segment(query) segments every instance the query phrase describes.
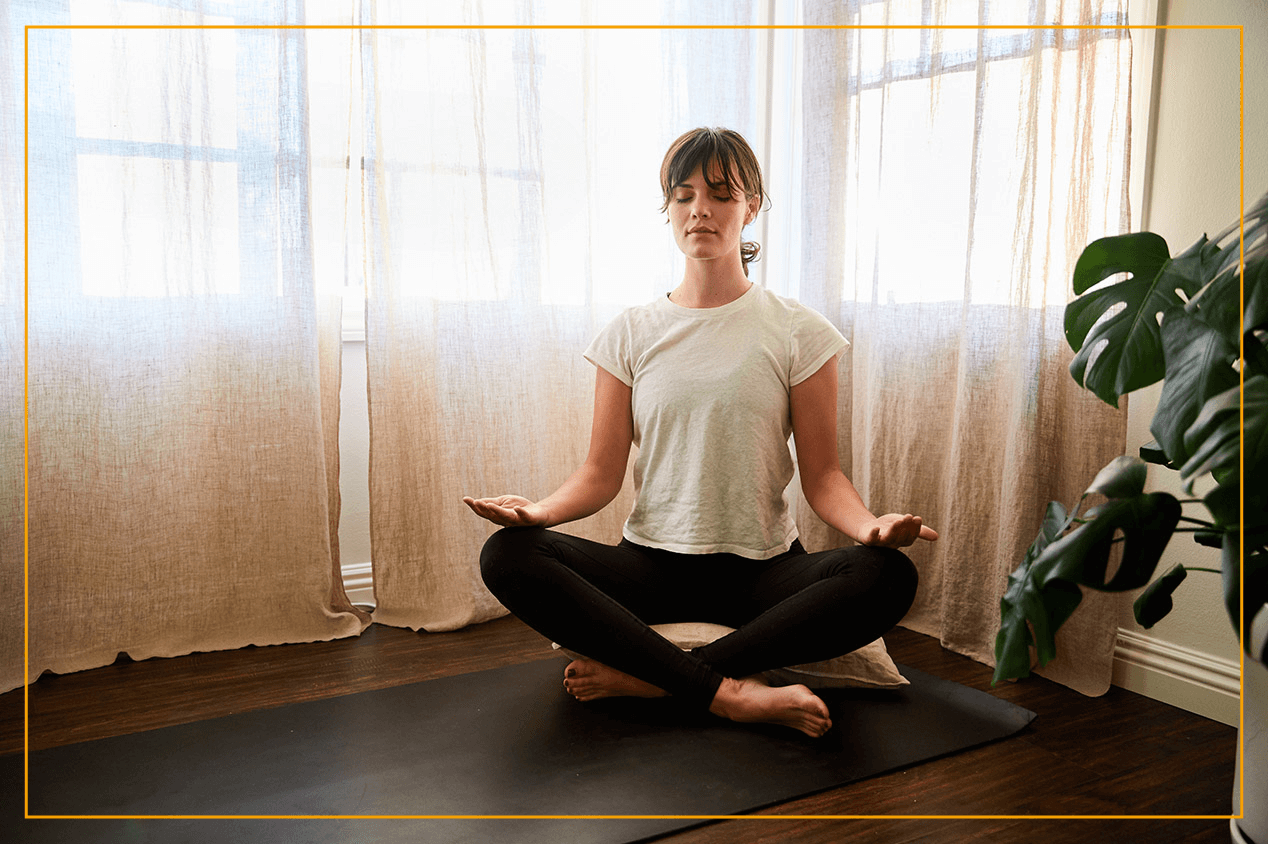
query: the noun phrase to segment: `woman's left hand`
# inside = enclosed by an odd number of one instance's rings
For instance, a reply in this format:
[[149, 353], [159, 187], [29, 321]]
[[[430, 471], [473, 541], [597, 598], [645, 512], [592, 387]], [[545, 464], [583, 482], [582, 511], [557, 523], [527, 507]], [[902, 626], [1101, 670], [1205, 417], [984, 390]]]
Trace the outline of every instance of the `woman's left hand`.
[[936, 531], [924, 525], [921, 517], [910, 514], [888, 514], [876, 518], [871, 522], [863, 525], [859, 537], [860, 542], [865, 545], [899, 548], [910, 546], [919, 539], [934, 541], [938, 539]]

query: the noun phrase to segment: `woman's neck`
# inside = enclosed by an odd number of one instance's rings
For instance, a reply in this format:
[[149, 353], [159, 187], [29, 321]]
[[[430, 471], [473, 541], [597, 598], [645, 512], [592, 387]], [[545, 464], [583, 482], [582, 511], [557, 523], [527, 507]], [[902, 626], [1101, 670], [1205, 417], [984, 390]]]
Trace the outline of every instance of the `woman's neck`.
[[736, 300], [750, 289], [752, 283], [744, 273], [742, 261], [737, 253], [733, 260], [699, 261], [688, 259], [682, 282], [670, 295], [670, 300], [681, 306], [691, 308], [711, 308], [720, 307]]

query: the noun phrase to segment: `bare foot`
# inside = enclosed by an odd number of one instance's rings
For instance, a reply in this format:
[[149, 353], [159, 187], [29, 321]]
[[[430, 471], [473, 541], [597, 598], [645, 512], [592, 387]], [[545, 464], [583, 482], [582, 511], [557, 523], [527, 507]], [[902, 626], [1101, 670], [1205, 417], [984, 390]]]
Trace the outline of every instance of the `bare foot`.
[[608, 697], [624, 696], [650, 698], [666, 696], [666, 692], [659, 688], [632, 676], [595, 661], [586, 659], [579, 659], [572, 662], [566, 667], [564, 685], [566, 691], [580, 701], [588, 701]]
[[787, 726], [816, 738], [825, 734], [832, 727], [827, 705], [804, 685], [770, 687], [755, 677], [738, 680], [726, 678], [723, 682], [709, 708], [712, 713], [740, 723], [769, 723]]

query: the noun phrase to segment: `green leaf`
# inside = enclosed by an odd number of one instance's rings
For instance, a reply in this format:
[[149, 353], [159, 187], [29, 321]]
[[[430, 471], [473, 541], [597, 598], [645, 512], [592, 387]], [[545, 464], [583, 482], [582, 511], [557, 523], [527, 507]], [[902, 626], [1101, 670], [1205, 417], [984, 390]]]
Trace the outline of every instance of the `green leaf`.
[[[1229, 226], [1225, 235], [1216, 239], [1227, 242], [1221, 248], [1217, 263], [1219, 273], [1235, 268], [1244, 261], [1248, 266], [1254, 257], [1264, 255], [1268, 248], [1268, 193], [1264, 193], [1243, 215], [1242, 219]], [[1239, 240], [1239, 227], [1242, 227], [1240, 233], [1244, 241], [1244, 255], [1242, 251], [1243, 245]]]
[[[1001, 602], [1001, 626], [996, 639], [996, 681], [1030, 675], [1030, 648], [1033, 644], [1041, 666], [1056, 656], [1055, 636], [1058, 630], [1082, 601], [1082, 587], [1119, 592], [1146, 585], [1180, 517], [1180, 504], [1167, 493], [1152, 493], [1114, 500], [1098, 508], [1096, 517], [1060, 538], [1052, 532], [1070, 521], [1060, 519], [1051, 504], [1043, 528], [1017, 570], [1009, 577], [1008, 588]], [[1108, 557], [1117, 531], [1124, 533], [1122, 560], [1113, 577], [1107, 580]]]
[[1151, 232], [1141, 232], [1102, 238], [1094, 241], [1085, 248], [1076, 263], [1072, 281], [1075, 294], [1083, 294], [1110, 276], [1121, 273], [1128, 273], [1151, 280], [1157, 276], [1170, 258], [1170, 252], [1165, 240], [1160, 236]]
[[1029, 676], [1031, 663], [1030, 648], [1034, 643], [1028, 619], [1034, 618], [1043, 631], [1044, 639], [1050, 638], [1046, 630], [1047, 612], [1039, 595], [1031, 586], [1029, 579], [1030, 566], [1043, 550], [1070, 525], [1071, 519], [1061, 502], [1049, 502], [1039, 533], [1029, 547], [1019, 567], [1008, 579], [1008, 588], [1001, 600], [1001, 623], [995, 644], [996, 667], [993, 682]]
[[1032, 618], [1044, 637], [1049, 635], [1047, 629], [1047, 612], [1039, 594], [1029, 583], [1024, 571], [1020, 569], [1009, 576], [1007, 591], [1001, 599], [1001, 620], [995, 643], [995, 668], [992, 683], [1029, 676], [1031, 664], [1030, 650], [1034, 642], [1030, 624]]
[[1233, 347], [1237, 347], [1242, 333], [1243, 315], [1241, 304], [1241, 277], [1234, 266], [1220, 273], [1194, 298], [1185, 306], [1186, 312], [1211, 326]]
[[1222, 547], [1224, 532], [1217, 529], [1199, 529], [1194, 532], [1193, 537], [1195, 543], [1207, 547], [1218, 549]]
[[1208, 492], [1203, 498], [1203, 502], [1212, 515], [1216, 525], [1226, 531], [1243, 529], [1247, 534], [1249, 543], [1256, 546], [1263, 543], [1268, 535], [1268, 480], [1261, 471], [1258, 475], [1249, 477], [1245, 486], [1245, 504], [1243, 512], [1240, 480], [1236, 476], [1228, 483], [1223, 483]]
[[[1226, 608], [1234, 628], [1241, 639], [1240, 613], [1244, 611], [1247, 621], [1251, 621], [1268, 601], [1268, 551], [1261, 547], [1244, 549], [1244, 575], [1239, 568], [1239, 558], [1241, 538], [1237, 530], [1226, 533], [1222, 556], [1222, 575]], [[1242, 594], [1240, 581], [1244, 577], [1246, 594]]]
[[[1184, 304], [1173, 287], [1168, 288], [1163, 272], [1170, 259], [1166, 241], [1155, 233], [1144, 232], [1098, 239], [1083, 250], [1076, 264], [1073, 281], [1074, 291], [1081, 296], [1068, 304], [1065, 313], [1065, 332], [1068, 343], [1077, 353], [1069, 368], [1074, 379], [1107, 403], [1117, 407], [1118, 396], [1158, 381], [1163, 375], [1156, 313]], [[1094, 287], [1110, 276], [1127, 272], [1128, 278], [1106, 286]]]
[[1203, 502], [1214, 519], [1217, 526], [1226, 529], [1238, 529], [1240, 522], [1240, 493], [1238, 484], [1236, 480], [1230, 484], [1222, 484], [1209, 491], [1203, 498]]
[[1036, 655], [1041, 666], [1051, 662], [1057, 655], [1055, 638], [1059, 629], [1073, 614], [1081, 602], [1083, 594], [1077, 583], [1064, 580], [1054, 580], [1045, 584], [1039, 592], [1048, 616], [1048, 624], [1041, 635], [1036, 629]]
[[[1050, 544], [1031, 566], [1042, 587], [1060, 579], [1105, 591], [1125, 591], [1139, 588], [1148, 583], [1179, 520], [1181, 509], [1179, 502], [1170, 494], [1157, 492], [1111, 502], [1102, 508], [1096, 518]], [[1124, 534], [1121, 563], [1111, 579], [1106, 580], [1109, 549], [1118, 530]]]
[[[1243, 221], [1244, 250], [1237, 223], [1229, 227], [1221, 237], [1225, 242], [1214, 261], [1215, 271], [1209, 273], [1211, 282], [1188, 302], [1186, 310], [1211, 325], [1234, 347], [1245, 337], [1247, 341], [1246, 358], [1256, 371], [1268, 375], [1268, 357], [1253, 333], [1268, 328], [1268, 194], [1264, 194], [1247, 213]], [[1244, 279], [1238, 271], [1244, 260]]]
[[[1243, 215], [1241, 219], [1234, 222], [1214, 239], [1222, 244], [1213, 260], [1214, 269], [1210, 274], [1210, 278], [1230, 271], [1234, 272], [1243, 261], [1249, 265], [1254, 255], [1262, 255], [1268, 243], [1268, 193], [1264, 193]], [[1245, 253], [1242, 253], [1243, 237]]]
[[[1243, 386], [1235, 386], [1208, 399], [1195, 420], [1184, 435], [1185, 448], [1191, 455], [1181, 468], [1181, 476], [1189, 489], [1197, 477], [1213, 471], [1236, 473], [1243, 457], [1248, 468], [1268, 466], [1268, 376], [1257, 375], [1246, 380]], [[1244, 430], [1242, 423], [1243, 407], [1245, 422]]]
[[1127, 456], [1121, 456], [1116, 458], [1099, 472], [1085, 494], [1099, 493], [1109, 498], [1126, 498], [1138, 495], [1143, 491], [1147, 476], [1147, 466], [1143, 460]]
[[1048, 545], [1064, 532], [1072, 524], [1073, 514], [1067, 513], [1062, 503], [1053, 501], [1048, 504], [1039, 534], [1029, 548], [1026, 557], [1027, 561], [1032, 561], [1042, 553]]
[[1184, 444], [1184, 435], [1210, 397], [1237, 385], [1239, 376], [1232, 366], [1237, 358], [1237, 349], [1229, 345], [1215, 329], [1177, 307], [1165, 312], [1161, 329], [1166, 370], [1166, 377], [1149, 430], [1162, 447], [1171, 463], [1182, 466], [1190, 455]]
[[[1247, 374], [1268, 374], [1268, 351], [1265, 347], [1265, 336], [1268, 332], [1268, 254], [1264, 254], [1253, 260], [1248, 260], [1245, 275], [1245, 309], [1242, 327]], [[1268, 243], [1262, 251], [1268, 253]]]
[[1255, 330], [1268, 328], [1268, 255], [1262, 255], [1253, 260], [1248, 259], [1245, 274], [1245, 309], [1241, 328], [1244, 335]]
[[1165, 276], [1164, 281], [1174, 289], [1183, 289], [1190, 300], [1218, 274], [1221, 268], [1221, 250], [1218, 244], [1211, 241], [1204, 235], [1179, 255], [1174, 256], [1164, 270]]
[[1154, 439], [1139, 447], [1139, 455], [1146, 463], [1166, 466], [1170, 468], [1177, 468], [1169, 463], [1165, 453], [1160, 446]]
[[1173, 607], [1172, 594], [1187, 575], [1186, 567], [1178, 564], [1164, 575], [1156, 580], [1145, 589], [1133, 604], [1134, 615], [1138, 624], [1145, 629], [1150, 628], [1169, 613]]

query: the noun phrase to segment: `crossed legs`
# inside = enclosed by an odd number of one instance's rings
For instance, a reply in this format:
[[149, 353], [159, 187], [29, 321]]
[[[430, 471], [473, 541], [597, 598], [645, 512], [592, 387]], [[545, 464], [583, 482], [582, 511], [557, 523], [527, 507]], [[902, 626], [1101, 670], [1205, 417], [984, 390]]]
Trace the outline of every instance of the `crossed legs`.
[[[490, 536], [480, 558], [485, 583], [510, 611], [539, 632], [563, 646], [591, 657], [568, 665], [565, 684], [580, 700], [619, 694], [654, 696], [664, 693], [690, 700], [732, 720], [779, 722], [816, 736], [830, 727], [825, 704], [802, 685], [771, 690], [751, 677], [767, 669], [830, 658], [854, 650], [883, 634], [903, 617], [915, 596], [916, 569], [902, 553], [888, 549], [853, 547], [807, 555], [797, 542], [790, 551], [771, 560], [755, 561], [728, 554], [682, 555], [625, 543], [610, 546], [539, 528], [509, 528]], [[735, 633], [686, 653], [649, 628], [651, 624], [683, 620], [710, 621], [736, 628]]]

